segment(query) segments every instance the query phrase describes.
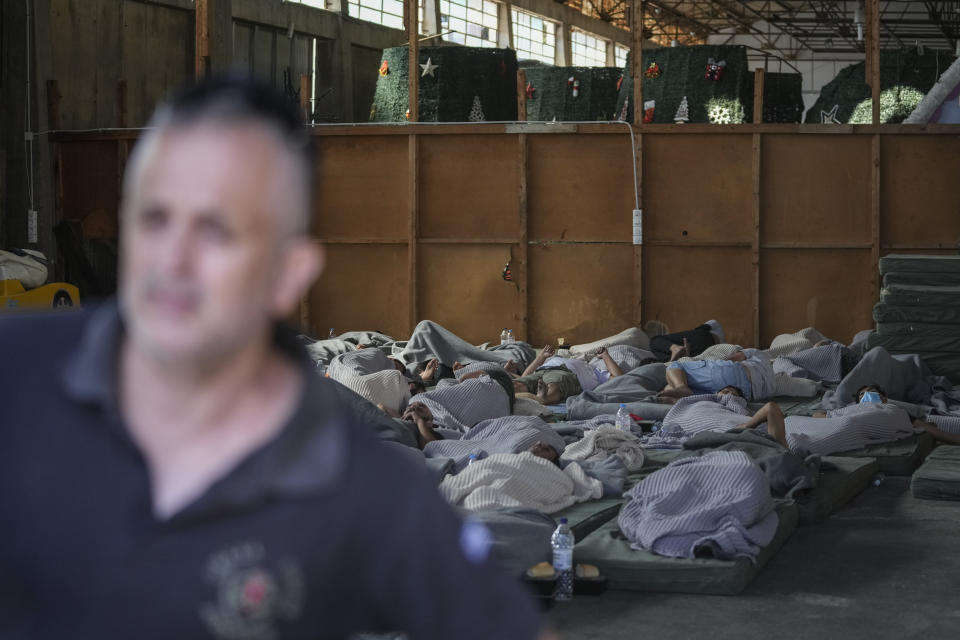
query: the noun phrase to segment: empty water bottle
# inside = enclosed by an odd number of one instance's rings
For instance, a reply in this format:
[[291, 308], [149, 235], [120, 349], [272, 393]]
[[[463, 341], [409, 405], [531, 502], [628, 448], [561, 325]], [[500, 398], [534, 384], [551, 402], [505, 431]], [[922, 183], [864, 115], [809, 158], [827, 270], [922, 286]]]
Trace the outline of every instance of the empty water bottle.
[[553, 558], [553, 566], [556, 576], [553, 596], [555, 600], [560, 601], [572, 600], [573, 591], [573, 551], [575, 540], [565, 518], [561, 518], [559, 525], [551, 537], [551, 543]]
[[479, 458], [479, 454], [477, 453], [472, 453], [469, 455], [468, 462], [468, 466], [473, 463], [477, 461]]
[[616, 426], [619, 431], [632, 432], [632, 419], [626, 406], [626, 404], [620, 404], [616, 417]]
[[500, 343], [501, 345], [506, 344], [509, 340], [509, 332], [507, 328], [503, 328], [503, 329], [500, 335]]
[[877, 487], [881, 486], [885, 480], [885, 475], [881, 472], [876, 473], [872, 479], [872, 483]]
[[328, 339], [332, 339], [336, 338], [336, 336], [335, 329], [331, 327], [329, 330], [328, 335]]

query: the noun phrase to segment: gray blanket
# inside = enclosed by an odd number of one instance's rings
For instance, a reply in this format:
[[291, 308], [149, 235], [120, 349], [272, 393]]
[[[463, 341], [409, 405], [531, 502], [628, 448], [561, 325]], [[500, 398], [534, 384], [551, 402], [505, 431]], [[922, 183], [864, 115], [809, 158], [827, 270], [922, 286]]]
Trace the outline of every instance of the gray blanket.
[[522, 371], [535, 357], [535, 351], [530, 345], [520, 342], [505, 344], [486, 349], [474, 346], [435, 322], [424, 320], [419, 323], [403, 348], [393, 354], [406, 363], [409, 371], [413, 372], [418, 363], [436, 358], [443, 364], [451, 368], [456, 360], [463, 364], [475, 362], [498, 362], [504, 364], [513, 359]]
[[844, 345], [834, 342], [825, 345], [800, 351], [791, 355], [778, 357], [773, 362], [774, 373], [783, 373], [789, 376], [809, 379], [824, 382], [837, 383], [855, 366], [859, 358], [854, 351]]
[[607, 414], [616, 414], [620, 403], [627, 404], [628, 411], [645, 419], [662, 420], [671, 406], [654, 402], [657, 393], [666, 385], [666, 365], [658, 362], [639, 367], [621, 376], [612, 378], [590, 391], [568, 398], [566, 402], [568, 420], [581, 420]]
[[773, 496], [792, 498], [799, 492], [815, 488], [820, 466], [819, 456], [808, 456], [804, 458], [788, 450], [772, 439], [752, 431], [741, 431], [728, 433], [702, 432], [684, 443], [684, 449], [692, 452], [696, 456], [708, 455], [712, 451], [740, 451], [750, 456], [764, 472], [770, 484], [770, 491]]
[[872, 384], [881, 386], [889, 397], [915, 416], [935, 411], [944, 414], [960, 414], [960, 396], [947, 378], [934, 375], [918, 355], [892, 355], [881, 347], [875, 347], [864, 355], [860, 361], [844, 378], [836, 389], [825, 393], [821, 406], [827, 409], [837, 409], [855, 401], [857, 391], [864, 386]]
[[453, 473], [458, 473], [467, 465], [471, 454], [477, 454], [478, 458], [484, 458], [497, 453], [518, 453], [528, 450], [538, 442], [551, 447], [560, 455], [565, 450], [565, 443], [558, 433], [539, 417], [531, 416], [507, 416], [500, 418], [483, 421], [470, 428], [461, 439], [448, 439], [429, 442], [424, 448], [424, 455], [428, 458], [451, 458], [454, 462]]

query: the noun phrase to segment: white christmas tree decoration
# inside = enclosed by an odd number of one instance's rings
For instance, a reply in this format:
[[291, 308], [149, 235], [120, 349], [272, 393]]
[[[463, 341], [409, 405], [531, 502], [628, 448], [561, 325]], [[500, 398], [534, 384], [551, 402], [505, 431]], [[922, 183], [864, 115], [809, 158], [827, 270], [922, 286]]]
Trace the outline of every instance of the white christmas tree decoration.
[[689, 110], [688, 101], [685, 95], [682, 100], [674, 117], [675, 123], [680, 124], [685, 123], [689, 121]]
[[474, 122], [478, 122], [485, 121], [485, 118], [480, 101], [479, 96], [475, 96], [472, 105], [470, 112], [468, 116], [468, 120]]

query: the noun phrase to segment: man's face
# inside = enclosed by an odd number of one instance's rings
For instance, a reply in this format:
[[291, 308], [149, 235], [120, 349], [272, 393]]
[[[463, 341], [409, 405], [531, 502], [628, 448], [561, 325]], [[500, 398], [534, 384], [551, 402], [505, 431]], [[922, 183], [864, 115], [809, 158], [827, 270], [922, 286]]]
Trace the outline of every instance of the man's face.
[[738, 397], [742, 397], [739, 391], [735, 388], [731, 386], [728, 386], [723, 388], [718, 391], [718, 395], [732, 395]]
[[538, 441], [528, 450], [535, 456], [540, 457], [548, 460], [554, 462], [558, 459], [557, 451], [552, 447], [544, 444]]
[[120, 282], [120, 296], [130, 338], [153, 357], [174, 362], [205, 361], [223, 356], [254, 340], [263, 339], [277, 311], [273, 292], [281, 269], [278, 211], [289, 202], [278, 202], [288, 181], [278, 174], [293, 165], [269, 130], [255, 125], [224, 127], [201, 123], [185, 128], [171, 128], [159, 134], [124, 205]]

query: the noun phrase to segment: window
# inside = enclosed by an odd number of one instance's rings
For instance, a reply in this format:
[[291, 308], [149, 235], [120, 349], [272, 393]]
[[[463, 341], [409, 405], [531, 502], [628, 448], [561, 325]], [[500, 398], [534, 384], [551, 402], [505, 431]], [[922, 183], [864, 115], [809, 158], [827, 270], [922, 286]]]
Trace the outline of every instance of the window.
[[556, 23], [550, 21], [537, 15], [513, 8], [512, 12], [513, 34], [513, 45], [519, 59], [527, 59], [538, 60], [551, 65], [555, 63], [556, 39]]
[[349, 0], [349, 16], [400, 30], [405, 28], [403, 17], [403, 0]]
[[296, 2], [301, 4], [318, 8], [325, 9], [327, 0], [288, 0], [286, 1]]
[[617, 44], [615, 47], [615, 62], [617, 67], [624, 68], [627, 63], [627, 57], [630, 49], [621, 45]]
[[499, 4], [490, 0], [439, 0], [440, 16], [440, 30], [444, 35], [445, 40], [469, 46], [480, 47], [496, 47], [498, 43], [498, 14]]
[[605, 67], [608, 41], [583, 31], [576, 29], [571, 29], [571, 58], [573, 66], [592, 66]]

